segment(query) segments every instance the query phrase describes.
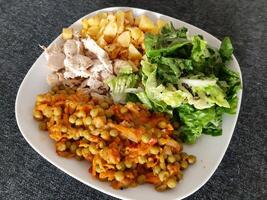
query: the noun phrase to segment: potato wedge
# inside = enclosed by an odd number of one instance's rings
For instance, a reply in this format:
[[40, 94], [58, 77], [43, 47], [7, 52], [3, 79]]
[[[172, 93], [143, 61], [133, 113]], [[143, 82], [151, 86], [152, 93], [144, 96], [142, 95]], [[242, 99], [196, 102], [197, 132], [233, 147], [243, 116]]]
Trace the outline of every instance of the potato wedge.
[[115, 15], [111, 12], [109, 13], [108, 14], [107, 18], [109, 22], [115, 22], [116, 20], [116, 19]]
[[107, 12], [100, 12], [102, 13], [98, 13], [97, 16], [98, 16], [100, 20], [105, 19], [107, 18], [108, 14]]
[[98, 16], [97, 15], [92, 17], [88, 19], [87, 18], [87, 22], [89, 26], [98, 26], [100, 22], [100, 20]]
[[152, 31], [155, 27], [154, 23], [145, 15], [141, 15], [140, 21], [139, 24], [139, 28], [142, 30], [147, 32], [148, 31]]
[[87, 29], [89, 26], [87, 19], [82, 19], [81, 21], [83, 29]]
[[141, 18], [141, 16], [139, 16], [135, 18], [134, 23], [135, 26], [139, 26]]
[[122, 33], [124, 29], [125, 14], [124, 12], [119, 10], [119, 11], [116, 12], [115, 15], [118, 28], [118, 34]]
[[104, 35], [102, 35], [98, 38], [97, 43], [101, 48], [104, 48], [107, 44], [107, 43], [104, 38]]
[[160, 31], [162, 27], [166, 25], [167, 22], [161, 19], [158, 19], [157, 22], [157, 26]]
[[129, 47], [130, 42], [131, 40], [130, 31], [126, 31], [122, 33], [121, 33], [117, 39], [117, 42], [123, 47]]
[[72, 28], [63, 28], [62, 31], [62, 35], [63, 39], [67, 40], [68, 39], [72, 39], [73, 35], [73, 31]]
[[135, 24], [134, 23], [134, 18], [133, 13], [130, 9], [129, 11], [126, 11], [125, 14], [125, 23], [131, 25]]
[[138, 60], [142, 58], [142, 54], [137, 50], [133, 44], [130, 44], [129, 47], [129, 57], [127, 57], [131, 60]]
[[93, 37], [94, 37], [98, 34], [99, 28], [100, 30], [99, 26], [92, 26], [87, 29], [87, 34], [88, 34]]
[[132, 39], [136, 41], [138, 41], [139, 38], [142, 37], [142, 30], [141, 30], [137, 27], [132, 27], [127, 29], [130, 31]]
[[104, 35], [104, 39], [109, 43], [116, 37], [118, 28], [116, 23], [114, 22], [109, 22], [105, 28], [103, 33]]
[[118, 55], [121, 50], [121, 48], [119, 44], [115, 43], [107, 45], [103, 48], [108, 52], [110, 59], [114, 59], [117, 58]]

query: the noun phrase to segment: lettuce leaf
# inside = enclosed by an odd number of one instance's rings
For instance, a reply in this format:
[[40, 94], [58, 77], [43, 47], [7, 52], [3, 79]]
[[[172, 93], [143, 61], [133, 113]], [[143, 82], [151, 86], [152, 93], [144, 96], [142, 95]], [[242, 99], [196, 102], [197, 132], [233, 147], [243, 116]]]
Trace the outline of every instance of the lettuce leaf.
[[136, 87], [138, 80], [138, 75], [134, 74], [121, 74], [111, 79], [106, 81], [110, 89], [110, 93], [115, 103], [125, 103], [126, 99], [128, 93], [131, 93], [138, 90]]
[[144, 45], [145, 43], [147, 57], [169, 56], [172, 55], [179, 55], [183, 57], [189, 57], [190, 55], [191, 48], [192, 46], [190, 40], [187, 39], [187, 29], [183, 27], [183, 28], [179, 29], [175, 29], [171, 23], [165, 26], [161, 29], [161, 33], [159, 35], [147, 34], [145, 36]]
[[188, 59], [184, 59], [165, 57], [161, 57], [157, 59], [153, 59], [153, 61], [151, 62], [157, 63], [158, 67], [158, 71], [157, 73], [159, 77], [158, 79], [161, 80], [162, 83], [170, 83], [177, 84], [178, 80], [179, 77], [184, 74], [191, 72], [193, 69], [192, 61]]
[[229, 108], [230, 106], [226, 99], [226, 95], [223, 90], [218, 86], [216, 78], [207, 77], [203, 77], [203, 75], [196, 75], [191, 77], [185, 78], [181, 78], [179, 81], [179, 89], [180, 89], [188, 94], [187, 97], [188, 103], [198, 109], [203, 109], [211, 107], [215, 105], [215, 104], [219, 106]]
[[202, 62], [204, 59], [209, 57], [210, 55], [209, 51], [207, 47], [207, 42], [201, 36], [197, 35], [195, 36], [193, 36], [192, 41], [193, 46], [192, 50], [191, 55], [192, 60], [196, 62]]
[[230, 60], [232, 56], [234, 49], [232, 45], [231, 41], [229, 37], [225, 37], [222, 42], [220, 46], [219, 52], [223, 60], [226, 61]]
[[222, 134], [222, 130], [221, 126], [222, 118], [221, 112], [216, 109], [218, 107], [214, 106], [206, 109], [200, 110], [199, 110], [188, 104], [182, 104], [178, 109], [179, 116], [182, 124], [181, 131], [182, 135], [181, 136], [184, 141], [191, 144], [193, 143], [200, 137], [202, 133], [211, 135], [215, 136], [220, 135]]
[[141, 92], [137, 93], [138, 98], [139, 96], [140, 101], [144, 103], [148, 108], [153, 109], [160, 112], [165, 112], [172, 113], [172, 108], [177, 107], [183, 103], [186, 97], [186, 96], [183, 91], [177, 90], [176, 89], [176, 88], [170, 84], [167, 87], [161, 84], [158, 84], [157, 77], [157, 66], [156, 64], [152, 64], [147, 61], [143, 61], [141, 62], [142, 68], [142, 74], [143, 78], [142, 78], [144, 86], [144, 92]]

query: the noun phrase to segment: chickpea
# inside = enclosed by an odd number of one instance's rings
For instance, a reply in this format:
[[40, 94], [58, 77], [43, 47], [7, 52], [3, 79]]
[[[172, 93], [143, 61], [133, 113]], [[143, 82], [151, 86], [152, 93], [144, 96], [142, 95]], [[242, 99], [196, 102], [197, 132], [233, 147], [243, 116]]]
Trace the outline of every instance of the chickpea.
[[142, 142], [147, 143], [150, 141], [151, 137], [150, 135], [146, 133], [147, 134], [143, 134], [141, 137]]
[[83, 122], [85, 126], [88, 126], [92, 124], [92, 119], [89, 115], [88, 117], [84, 118]]
[[128, 112], [128, 109], [125, 107], [121, 107], [120, 110], [121, 114], [124, 114]]
[[83, 125], [83, 123], [82, 119], [78, 118], [75, 122], [76, 127], [77, 126], [79, 126]]
[[77, 156], [82, 156], [82, 148], [77, 148], [76, 151]]
[[123, 171], [125, 170], [125, 164], [122, 162], [121, 162], [117, 164], [116, 167], [118, 170]]
[[163, 129], [167, 127], [167, 123], [165, 121], [161, 121], [158, 123], [158, 127], [162, 129]]
[[174, 179], [176, 178], [170, 178], [169, 180], [168, 178], [167, 185], [169, 188], [175, 188], [177, 184], [176, 180]]
[[80, 111], [76, 113], [76, 115], [78, 118], [82, 118], [86, 117], [86, 115], [85, 111], [81, 110]]
[[55, 110], [53, 112], [54, 116], [60, 116], [62, 113], [62, 108], [61, 107], [57, 107], [53, 109]]
[[188, 163], [190, 164], [194, 164], [196, 161], [196, 157], [193, 155], [189, 155], [187, 159]]
[[141, 164], [142, 164], [146, 163], [147, 159], [143, 156], [139, 156], [138, 158], [138, 162]]
[[87, 157], [90, 152], [88, 148], [84, 148], [83, 147], [82, 152], [83, 157]]
[[46, 107], [43, 112], [43, 115], [47, 117], [47, 118], [51, 118], [53, 114], [51, 107]]
[[105, 130], [101, 132], [101, 138], [103, 138], [105, 140], [109, 140], [110, 139], [110, 135], [109, 135], [108, 131]]
[[128, 168], [131, 168], [132, 167], [132, 163], [130, 161], [126, 160], [125, 162], [125, 166]]
[[124, 175], [122, 171], [119, 171], [115, 172], [115, 179], [119, 182], [123, 180], [124, 179]]
[[38, 120], [42, 120], [43, 119], [43, 115], [40, 111], [36, 110], [34, 110], [33, 113], [34, 118]]
[[94, 124], [96, 128], [100, 128], [104, 126], [105, 125], [105, 121], [103, 117], [95, 117], [93, 120], [93, 124]]
[[65, 143], [61, 142], [59, 143], [57, 143], [57, 147], [56, 147], [58, 151], [65, 151], [66, 149], [67, 148]]
[[150, 150], [150, 153], [155, 155], [159, 153], [160, 149], [160, 148], [156, 146], [152, 146]]
[[180, 163], [181, 169], [183, 170], [187, 168], [188, 168], [188, 163], [186, 161], [182, 160]]
[[118, 135], [118, 131], [115, 129], [111, 129], [113, 130], [110, 130], [109, 134], [113, 137], [119, 136]]
[[94, 145], [90, 145], [89, 147], [89, 151], [92, 152], [90, 153], [94, 155], [98, 153], [97, 150], [96, 146]]
[[68, 129], [67, 128], [66, 126], [63, 126], [59, 129], [61, 129], [61, 132], [66, 133]]
[[90, 114], [93, 118], [97, 116], [99, 111], [97, 110], [99, 109], [92, 109], [90, 112]]
[[160, 165], [159, 167], [158, 165], [153, 168], [153, 173], [155, 174], [159, 174], [161, 170]]
[[165, 181], [165, 179], [166, 181], [169, 175], [169, 172], [165, 171], [161, 171], [159, 174], [159, 178], [161, 182]]
[[171, 155], [169, 155], [168, 158], [168, 162], [170, 163], [174, 163], [176, 161], [175, 156]]
[[69, 118], [69, 122], [72, 124], [74, 124], [77, 118], [75, 115], [71, 115]]

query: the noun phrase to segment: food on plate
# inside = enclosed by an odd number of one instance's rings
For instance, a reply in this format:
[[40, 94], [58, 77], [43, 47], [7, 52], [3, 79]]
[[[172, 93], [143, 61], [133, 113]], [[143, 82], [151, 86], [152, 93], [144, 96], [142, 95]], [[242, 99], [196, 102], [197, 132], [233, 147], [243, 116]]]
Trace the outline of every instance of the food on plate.
[[[139, 89], [124, 90], [124, 96], [130, 95], [135, 97], [153, 111], [168, 113], [172, 116], [173, 121], [178, 121], [183, 125], [179, 128], [181, 139], [185, 142], [193, 144], [203, 134], [216, 136], [222, 134], [222, 117], [223, 113], [235, 114], [238, 100], [237, 93], [241, 86], [241, 82], [238, 74], [227, 67], [228, 64], [231, 59], [233, 51], [233, 47], [229, 38], [227, 37], [223, 40], [219, 49], [210, 47], [202, 36], [197, 35], [193, 36], [188, 36], [186, 28], [182, 27], [178, 29], [174, 28], [172, 24], [168, 23], [167, 25], [163, 26], [159, 34], [153, 34], [149, 33], [145, 35], [145, 48], [146, 58], [141, 61], [140, 78], [141, 84], [134, 86]], [[110, 86], [111, 95], [114, 89]], [[112, 79], [117, 79], [117, 76]]]
[[229, 37], [224, 38], [219, 49], [209, 46], [204, 38], [200, 35], [189, 36], [187, 28], [183, 27], [175, 28], [171, 22], [166, 22], [161, 19], [154, 21], [145, 15], [134, 16], [131, 10], [118, 12], [104, 12], [82, 20], [82, 29], [63, 28], [61, 42], [47, 47], [43, 47], [48, 67], [51, 71], [47, 78], [48, 83], [52, 86], [52, 91], [38, 96], [36, 102], [33, 113], [34, 118], [40, 122], [40, 128], [49, 132], [49, 136], [56, 141], [56, 150], [59, 155], [65, 157], [75, 157], [80, 160], [85, 159], [91, 163], [90, 172], [94, 177], [111, 182], [112, 188], [119, 189], [131, 187], [144, 183], [150, 183], [155, 185], [156, 190], [161, 191], [175, 187], [182, 177], [182, 171], [196, 162], [196, 157], [182, 151], [182, 143], [194, 144], [202, 134], [217, 136], [222, 135], [222, 117], [224, 113], [235, 114], [238, 101], [237, 93], [241, 87], [239, 75], [228, 67], [234, 50]]
[[36, 103], [33, 113], [34, 118], [38, 120], [42, 130], [47, 130], [51, 138], [56, 142], [55, 146], [58, 155], [69, 158], [74, 156], [79, 160], [83, 159], [88, 160], [91, 164], [89, 171], [93, 176], [103, 181], [110, 181], [113, 188], [118, 189], [133, 187], [140, 184], [147, 183], [155, 185], [156, 190], [161, 191], [175, 187], [177, 183], [181, 180], [183, 172], [189, 165], [195, 163], [196, 159], [193, 155], [188, 155], [182, 151], [182, 144], [178, 142], [174, 139], [175, 133], [168, 116], [160, 113], [152, 113], [143, 104], [129, 102], [125, 105], [117, 104], [105, 100], [92, 97], [85, 93], [61, 86], [54, 86], [50, 92], [37, 96]]
[[155, 24], [151, 19], [144, 15], [135, 18], [132, 11], [122, 11], [120, 10], [116, 12], [108, 12], [100, 13], [94, 16], [82, 20], [82, 24], [83, 28], [81, 31], [81, 35], [84, 39], [89, 36], [95, 40], [99, 46], [106, 50], [109, 55], [111, 59], [120, 58], [127, 60], [130, 60], [137, 64], [139, 64], [143, 54], [144, 54], [144, 37], [145, 33], [158, 33], [161, 28], [166, 22], [159, 19]]

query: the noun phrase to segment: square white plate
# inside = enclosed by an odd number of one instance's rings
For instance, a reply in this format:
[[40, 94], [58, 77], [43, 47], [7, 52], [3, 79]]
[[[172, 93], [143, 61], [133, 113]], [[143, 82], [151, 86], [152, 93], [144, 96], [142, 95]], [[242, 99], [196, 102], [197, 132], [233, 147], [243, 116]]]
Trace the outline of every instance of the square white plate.
[[[98, 190], [115, 197], [123, 199], [132, 199], [145, 200], [149, 199], [158, 200], [183, 199], [196, 191], [207, 182], [217, 168], [223, 157], [231, 139], [235, 127], [239, 112], [242, 94], [242, 90], [238, 93], [239, 101], [236, 115], [225, 115], [223, 118], [223, 135], [218, 137], [208, 136], [204, 135], [198, 140], [196, 144], [189, 146], [185, 146], [185, 151], [193, 154], [197, 156], [197, 163], [185, 171], [183, 180], [179, 183], [175, 189], [164, 192], [158, 192], [150, 185], [144, 185], [124, 190], [115, 190], [107, 183], [101, 182], [92, 177], [88, 172], [89, 162], [79, 162], [74, 159], [66, 159], [58, 156], [55, 151], [54, 142], [49, 138], [48, 134], [39, 130], [38, 125], [32, 116], [32, 112], [37, 94], [48, 92], [49, 88], [46, 81], [46, 76], [51, 72], [46, 65], [44, 54], [41, 54], [28, 72], [20, 86], [17, 96], [15, 109], [17, 122], [20, 130], [27, 142], [42, 156], [51, 163], [66, 173], [85, 184]], [[189, 29], [189, 34], [200, 34], [205, 38], [210, 46], [219, 48], [220, 41], [208, 33], [196, 27], [184, 22], [171, 17], [147, 10], [125, 7], [113, 7], [95, 11], [87, 15], [83, 19], [104, 11], [129, 10], [131, 9], [136, 16], [144, 14], [155, 20], [160, 18], [166, 21], [172, 21], [175, 27], [180, 27], [184, 26]], [[239, 73], [242, 80], [241, 72], [237, 61], [234, 56], [230, 67]], [[81, 18], [70, 26], [76, 28], [81, 28]], [[53, 43], [61, 42], [59, 36]]]

